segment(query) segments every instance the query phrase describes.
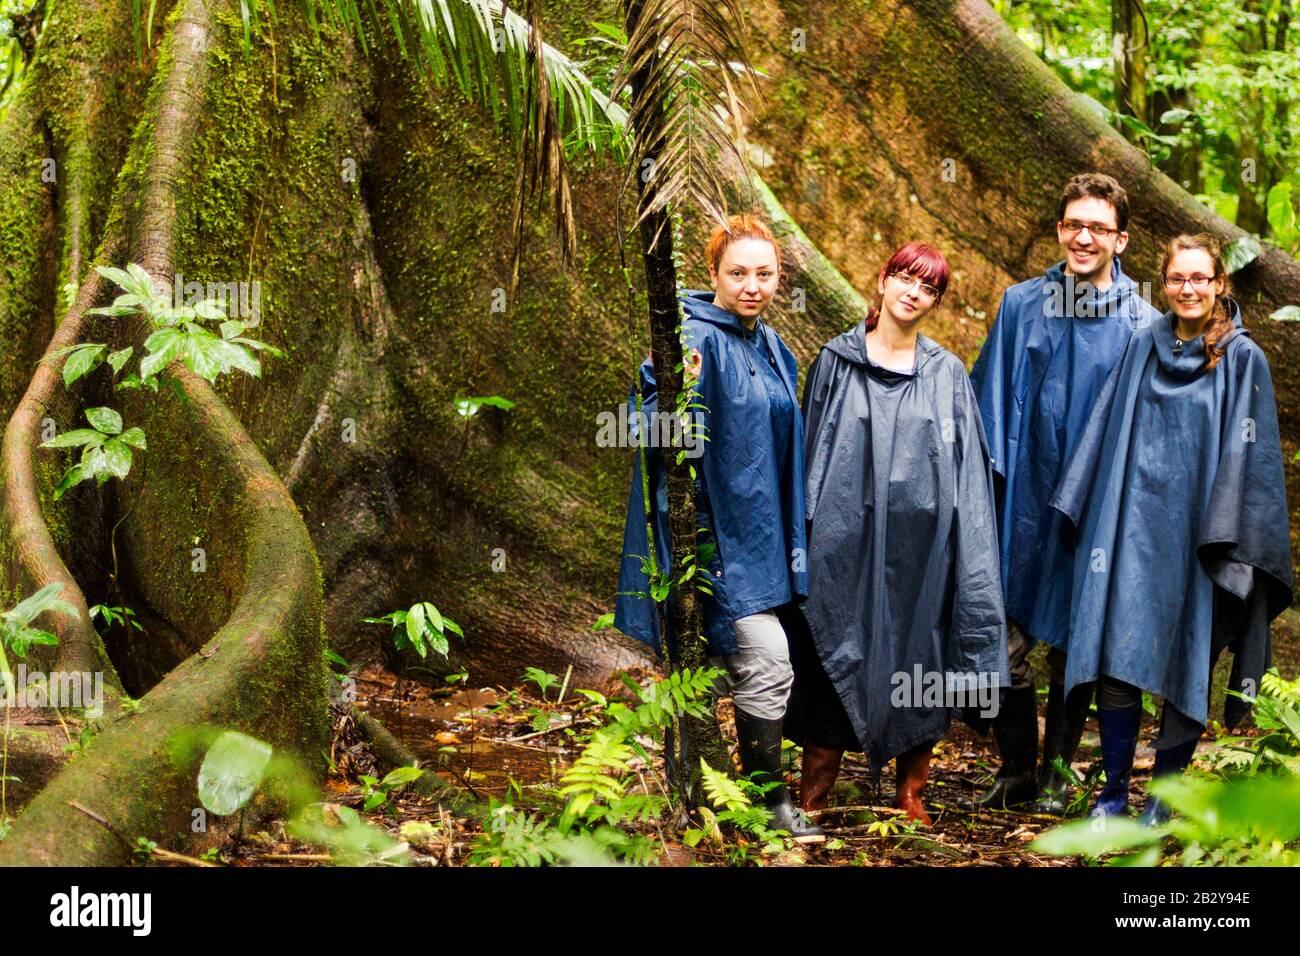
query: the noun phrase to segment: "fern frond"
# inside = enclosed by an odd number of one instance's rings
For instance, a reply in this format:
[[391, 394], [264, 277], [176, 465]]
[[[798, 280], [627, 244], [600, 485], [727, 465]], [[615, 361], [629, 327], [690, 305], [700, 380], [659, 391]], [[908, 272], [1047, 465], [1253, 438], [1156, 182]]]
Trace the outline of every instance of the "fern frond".
[[1263, 693], [1288, 703], [1300, 706], [1300, 680], [1289, 680], [1281, 676], [1277, 668], [1271, 668], [1262, 675], [1261, 686]]
[[725, 773], [714, 769], [701, 757], [700, 763], [704, 789], [713, 806], [732, 812], [742, 811], [750, 807], [750, 801], [741, 790], [737, 783]]
[[595, 801], [602, 800], [608, 803], [624, 797], [625, 785], [621, 777], [630, 771], [628, 764], [633, 755], [621, 732], [617, 729], [605, 728], [595, 733], [578, 758], [561, 779], [560, 795], [571, 798], [566, 813], [575, 817], [583, 816]]

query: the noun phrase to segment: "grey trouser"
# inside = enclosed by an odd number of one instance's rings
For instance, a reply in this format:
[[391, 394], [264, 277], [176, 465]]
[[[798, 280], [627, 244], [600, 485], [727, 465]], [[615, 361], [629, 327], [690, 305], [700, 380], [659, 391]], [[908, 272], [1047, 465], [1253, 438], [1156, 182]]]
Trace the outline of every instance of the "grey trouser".
[[[1008, 649], [1011, 686], [1018, 689], [1030, 688], [1035, 686], [1031, 667], [1028, 660], [1033, 640], [1014, 619], [1008, 618]], [[1050, 672], [1050, 681], [1054, 684], [1064, 684], [1066, 657], [1065, 653], [1052, 646], [1047, 653], [1047, 661]]]
[[736, 709], [759, 719], [776, 720], [783, 718], [793, 682], [788, 640], [777, 614], [765, 611], [739, 619], [733, 625], [737, 646], [736, 654], [710, 659], [715, 666], [726, 667], [727, 675], [719, 680], [715, 688], [720, 695], [731, 694]]

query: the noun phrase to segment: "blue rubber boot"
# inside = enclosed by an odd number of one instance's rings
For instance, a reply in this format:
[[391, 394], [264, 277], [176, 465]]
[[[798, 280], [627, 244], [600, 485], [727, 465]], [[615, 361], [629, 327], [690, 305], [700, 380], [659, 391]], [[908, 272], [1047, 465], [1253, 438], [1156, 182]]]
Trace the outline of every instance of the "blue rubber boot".
[[[1198, 739], [1194, 739], [1179, 746], [1156, 751], [1156, 755], [1152, 778], [1154, 780], [1163, 776], [1180, 775], [1190, 763], [1197, 747]], [[1167, 805], [1156, 796], [1152, 795], [1148, 797], [1139, 821], [1145, 826], [1158, 826], [1170, 820], [1170, 811]]]
[[1114, 710], [1099, 708], [1098, 715], [1103, 765], [1106, 778], [1106, 783], [1094, 802], [1090, 815], [1126, 815], [1128, 808], [1129, 784], [1136, 747], [1142, 709]]

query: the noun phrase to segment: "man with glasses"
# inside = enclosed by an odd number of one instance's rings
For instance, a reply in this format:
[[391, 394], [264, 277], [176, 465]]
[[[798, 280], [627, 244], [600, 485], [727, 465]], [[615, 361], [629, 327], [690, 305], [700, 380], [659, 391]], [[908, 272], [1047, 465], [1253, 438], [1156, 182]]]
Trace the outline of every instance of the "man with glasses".
[[[1105, 380], [1122, 355], [1132, 331], [1153, 321], [1160, 314], [1138, 294], [1137, 284], [1121, 270], [1120, 255], [1127, 247], [1128, 201], [1124, 189], [1110, 175], [1087, 173], [1074, 176], [1065, 186], [1058, 205], [1057, 238], [1065, 257], [1042, 275], [1008, 288], [971, 374], [992, 456], [1007, 623], [1011, 684], [992, 727], [1003, 763], [991, 788], [966, 806], [1001, 809], [1037, 800], [1035, 812], [1063, 814], [1070, 786], [1054, 765], [1058, 758], [1068, 766], [1075, 755], [1090, 702], [1091, 687], [1080, 687], [1066, 701], [1064, 679], [1073, 565], [1072, 552], [1061, 544], [1061, 516], [1047, 504]], [[1027, 657], [1035, 641], [1047, 642], [1050, 679], [1042, 763], [1039, 771], [1036, 689]]]

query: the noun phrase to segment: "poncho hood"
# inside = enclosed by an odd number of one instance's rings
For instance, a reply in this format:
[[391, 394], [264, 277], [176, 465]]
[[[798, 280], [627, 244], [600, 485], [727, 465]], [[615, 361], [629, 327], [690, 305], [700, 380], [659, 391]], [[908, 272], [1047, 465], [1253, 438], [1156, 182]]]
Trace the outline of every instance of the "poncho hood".
[[943, 348], [936, 342], [923, 335], [917, 336], [916, 358], [913, 370], [909, 372], [901, 372], [875, 364], [868, 357], [865, 338], [866, 334], [866, 323], [864, 318], [852, 329], [841, 334], [826, 344], [825, 349], [851, 363], [884, 378], [906, 378], [915, 376], [935, 356], [942, 352]]
[[[1194, 379], [1205, 371], [1206, 359], [1204, 336], [1199, 336], [1189, 341], [1178, 340], [1176, 333], [1176, 317], [1172, 311], [1167, 311], [1153, 326], [1153, 338], [1157, 360], [1165, 373], [1180, 379]], [[1224, 302], [1233, 323], [1233, 329], [1219, 341], [1219, 345], [1225, 348], [1230, 341], [1241, 335], [1249, 336], [1251, 332], [1243, 327], [1240, 308], [1233, 298], [1225, 297]]]
[[1129, 312], [1132, 308], [1131, 299], [1139, 295], [1138, 283], [1122, 271], [1121, 257], [1116, 254], [1111, 263], [1111, 284], [1106, 290], [1100, 290], [1073, 275], [1066, 272], [1064, 260], [1058, 262], [1046, 270], [1044, 277], [1047, 282], [1056, 284], [1060, 288], [1073, 291], [1074, 295], [1064, 299], [1070, 306], [1069, 317], [1075, 320], [1106, 317]]
[[[740, 334], [754, 334], [746, 329], [737, 315], [717, 305], [714, 292], [698, 290], [683, 290], [679, 300], [687, 317], [704, 321]], [[759, 316], [755, 328], [762, 326], [762, 320]]]

